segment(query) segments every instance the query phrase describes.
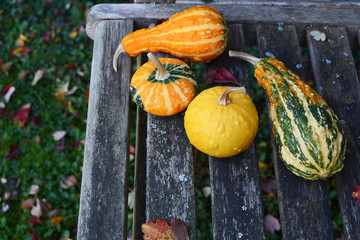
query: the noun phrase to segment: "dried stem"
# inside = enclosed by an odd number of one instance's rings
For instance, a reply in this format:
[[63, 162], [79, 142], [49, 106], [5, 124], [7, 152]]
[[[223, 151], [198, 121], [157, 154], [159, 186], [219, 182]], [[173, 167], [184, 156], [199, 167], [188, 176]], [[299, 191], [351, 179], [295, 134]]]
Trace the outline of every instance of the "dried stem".
[[231, 103], [230, 98], [229, 100], [229, 95], [232, 93], [246, 93], [246, 91], [245, 87], [229, 87], [221, 94], [217, 101], [218, 105], [225, 106]]
[[234, 57], [240, 58], [246, 61], [247, 61], [255, 66], [260, 60], [261, 62], [261, 59], [259, 58], [257, 58], [247, 53], [243, 52], [239, 52], [230, 50], [229, 52], [229, 56]]
[[149, 52], [147, 55], [149, 59], [153, 62], [156, 67], [158, 71], [156, 73], [155, 78], [158, 80], [163, 80], [167, 79], [170, 75], [170, 73], [166, 70], [164, 66], [153, 53]]
[[114, 54], [113, 61], [113, 67], [116, 72], [117, 70], [117, 60], [120, 54], [124, 52], [125, 52], [125, 51], [122, 44], [119, 44], [119, 45]]

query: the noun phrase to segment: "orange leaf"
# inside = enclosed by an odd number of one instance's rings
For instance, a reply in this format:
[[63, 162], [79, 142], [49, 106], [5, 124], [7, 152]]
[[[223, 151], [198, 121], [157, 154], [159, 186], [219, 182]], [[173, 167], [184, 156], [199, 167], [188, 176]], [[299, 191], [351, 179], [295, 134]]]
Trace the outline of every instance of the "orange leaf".
[[144, 240], [187, 240], [189, 239], [188, 232], [185, 222], [181, 220], [176, 219], [172, 219], [169, 227], [168, 223], [164, 220], [160, 218], [156, 219], [156, 223], [149, 221], [145, 224], [142, 225], [142, 230], [144, 234]]
[[51, 224], [54, 228], [55, 227], [60, 223], [61, 223], [61, 222], [63, 218], [62, 216], [55, 216], [51, 218]]
[[10, 56], [13, 57], [23, 57], [27, 56], [30, 52], [30, 48], [29, 48], [25, 46], [20, 46], [15, 49], [14, 49], [10, 52]]

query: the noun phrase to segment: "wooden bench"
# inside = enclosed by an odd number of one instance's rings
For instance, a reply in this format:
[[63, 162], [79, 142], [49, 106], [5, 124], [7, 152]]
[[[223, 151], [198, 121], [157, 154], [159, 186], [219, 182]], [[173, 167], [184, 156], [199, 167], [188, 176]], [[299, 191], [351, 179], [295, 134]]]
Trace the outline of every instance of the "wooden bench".
[[[271, 54], [285, 63], [287, 67], [304, 79], [304, 70], [301, 58], [301, 46], [308, 47], [317, 90], [341, 119], [348, 139], [345, 166], [341, 172], [335, 175], [336, 189], [342, 217], [344, 234], [347, 240], [360, 240], [360, 210], [351, 194], [355, 186], [360, 184], [360, 87], [354, 59], [359, 53], [360, 3], [324, 1], [311, 1], [285, 3], [268, 1], [234, 2], [219, 1], [208, 4], [222, 12], [230, 28], [228, 48], [219, 58], [207, 64], [205, 68], [225, 66], [242, 84], [249, 88], [248, 64], [243, 61], [228, 57], [228, 49], [245, 51], [245, 46], [258, 46], [261, 58]], [[94, 6], [88, 16], [86, 30], [88, 35], [94, 42], [87, 127], [78, 230], [78, 239], [127, 239], [127, 216], [130, 110], [129, 82], [132, 74], [132, 60], [126, 53], [119, 57], [119, 71], [115, 72], [112, 67], [112, 56], [122, 38], [134, 30], [147, 27], [159, 19], [168, 19], [172, 14], [203, 3], [199, 1], [179, 1], [175, 4], [102, 4]], [[168, 117], [159, 117], [137, 110], [137, 124], [135, 187], [134, 239], [142, 239], [141, 224], [161, 218], [169, 222], [173, 218], [183, 219], [188, 227], [190, 239], [196, 239], [195, 179], [193, 149], [188, 141], [183, 125], [183, 113]], [[249, 150], [229, 159], [209, 158], [211, 183], [213, 239], [265, 239], [264, 222], [257, 155], [254, 144]], [[288, 171], [278, 157], [276, 147], [273, 142], [273, 150], [282, 234], [282, 239], [325, 240], [335, 239], [333, 229], [327, 190], [325, 181], [309, 181], [298, 177]], [[326, 33], [326, 41], [316, 41], [308, 33], [315, 29]], [[139, 61], [145, 61], [143, 56]]]

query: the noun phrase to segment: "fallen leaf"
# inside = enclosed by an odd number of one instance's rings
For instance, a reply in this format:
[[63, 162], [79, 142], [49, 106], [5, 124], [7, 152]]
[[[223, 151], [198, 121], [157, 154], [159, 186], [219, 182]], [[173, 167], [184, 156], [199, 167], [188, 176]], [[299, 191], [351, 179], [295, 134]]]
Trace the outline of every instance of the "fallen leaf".
[[211, 84], [215, 83], [218, 84], [233, 84], [237, 86], [239, 86], [240, 85], [236, 79], [236, 78], [232, 76], [232, 75], [226, 68], [222, 67], [218, 69], [213, 67], [210, 67], [208, 70], [207, 77], [205, 83], [205, 84], [208, 88]]
[[65, 84], [60, 85], [58, 90], [55, 94], [58, 99], [61, 100], [65, 100], [65, 98], [66, 96], [74, 94], [77, 90], [78, 88], [79, 87], [75, 86], [70, 90], [69, 89], [69, 83], [65, 83]]
[[357, 198], [356, 205], [359, 206], [360, 206], [360, 185], [359, 185], [355, 186], [355, 188], [356, 190], [352, 192], [352, 196], [353, 198]]
[[317, 41], [325, 41], [326, 37], [326, 34], [323, 32], [321, 32], [317, 30], [313, 30], [310, 32], [310, 36], [311, 36]]
[[6, 157], [8, 160], [13, 160], [19, 157], [20, 153], [20, 151], [18, 147], [14, 145], [10, 144], [12, 145], [9, 145], [10, 150], [8, 154], [7, 153]]
[[4, 96], [5, 102], [9, 102], [11, 95], [15, 92], [15, 88], [14, 86], [10, 86], [8, 90], [7, 90], [5, 95]]
[[32, 240], [40, 240], [40, 239], [37, 233], [33, 232], [32, 233]]
[[10, 208], [8, 204], [4, 203], [2, 203], [2, 212], [7, 212]]
[[211, 196], [211, 187], [209, 186], [207, 186], [202, 189], [204, 196], [204, 197], [208, 198], [207, 197]]
[[53, 133], [53, 139], [56, 141], [58, 141], [62, 139], [67, 133], [66, 131], [60, 130], [61, 131], [57, 131]]
[[32, 116], [32, 119], [31, 117], [34, 126], [36, 127], [41, 125], [42, 123], [42, 117], [40, 116]]
[[48, 33], [47, 31], [43, 37], [42, 36], [43, 42], [45, 42], [45, 43], [50, 41], [51, 33], [49, 30]]
[[73, 185], [74, 187], [74, 183], [68, 178], [62, 178], [60, 182], [60, 188], [64, 189], [68, 189], [72, 187]]
[[65, 140], [64, 136], [59, 142], [59, 144], [55, 147], [55, 151], [58, 152], [62, 152], [66, 150]]
[[34, 76], [33, 80], [31, 84], [31, 86], [35, 86], [38, 82], [38, 81], [42, 79], [43, 76], [45, 71], [42, 69], [38, 69], [40, 70], [37, 70]]
[[17, 40], [18, 46], [25, 46], [25, 42], [29, 42], [29, 39], [25, 36], [22, 34], [21, 33]]
[[188, 232], [185, 222], [181, 220], [176, 219], [172, 219], [169, 227], [168, 223], [164, 220], [160, 218], [156, 219], [156, 223], [149, 221], [145, 224], [142, 225], [142, 230], [144, 234], [144, 240], [187, 240], [189, 239]]
[[42, 224], [42, 223], [39, 217], [38, 216], [34, 216], [30, 218], [29, 217], [28, 222], [31, 224]]
[[23, 79], [31, 73], [30, 71], [22, 70], [20, 70], [19, 74], [18, 72], [18, 77], [19, 79]]
[[29, 199], [25, 199], [22, 204], [21, 207], [25, 209], [31, 209], [34, 205], [35, 204], [35, 200], [32, 198], [27, 198]]
[[73, 39], [77, 37], [79, 34], [77, 30], [73, 30], [69, 35], [69, 37]]
[[132, 191], [128, 194], [128, 205], [129, 209], [133, 209], [134, 208], [135, 198], [135, 193], [136, 192]]
[[63, 218], [62, 216], [53, 216], [51, 219], [51, 224], [54, 228], [55, 227], [60, 223], [61, 223], [61, 222]]
[[13, 120], [21, 127], [22, 127], [27, 123], [29, 119], [28, 118], [31, 105], [32, 104], [28, 103], [21, 107], [21, 109], [14, 115]]
[[36, 204], [31, 210], [31, 215], [34, 216], [40, 217], [44, 215], [46, 215], [50, 212], [52, 208], [51, 204], [50, 204], [45, 201], [38, 199], [36, 199]]
[[265, 216], [265, 229], [268, 233], [272, 234], [276, 231], [279, 231], [281, 227], [278, 219], [273, 216], [269, 214]]
[[29, 193], [29, 195], [35, 195], [39, 192], [40, 188], [39, 185], [34, 184], [32, 185], [31, 185]]
[[261, 183], [261, 188], [264, 192], [264, 193], [268, 194], [272, 193], [276, 186], [275, 183], [276, 185], [276, 180], [274, 179], [269, 179], [267, 180], [262, 180]]
[[19, 58], [27, 56], [30, 52], [30, 48], [25, 46], [20, 46], [15, 49], [12, 49], [10, 52], [10, 57], [19, 57]]
[[10, 199], [11, 195], [11, 193], [7, 191], [6, 191], [3, 196], [3, 200], [5, 201], [9, 199]]
[[7, 62], [2, 64], [1, 63], [1, 68], [2, 72], [6, 73], [5, 74], [5, 75], [9, 75], [8, 74], [13, 64], [13, 62]]

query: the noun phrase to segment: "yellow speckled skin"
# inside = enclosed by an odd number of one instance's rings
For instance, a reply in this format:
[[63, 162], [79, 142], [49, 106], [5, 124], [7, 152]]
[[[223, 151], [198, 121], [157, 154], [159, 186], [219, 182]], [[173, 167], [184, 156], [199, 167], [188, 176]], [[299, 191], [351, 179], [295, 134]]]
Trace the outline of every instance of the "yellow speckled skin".
[[191, 144], [201, 151], [211, 156], [222, 158], [233, 156], [248, 149], [253, 141], [258, 130], [258, 116], [257, 111], [249, 95], [242, 93], [231, 93], [229, 96], [231, 103], [225, 106], [218, 105], [217, 101], [219, 97], [228, 87], [213, 87], [202, 92], [190, 103], [185, 113], [184, 123], [186, 132]]

